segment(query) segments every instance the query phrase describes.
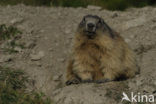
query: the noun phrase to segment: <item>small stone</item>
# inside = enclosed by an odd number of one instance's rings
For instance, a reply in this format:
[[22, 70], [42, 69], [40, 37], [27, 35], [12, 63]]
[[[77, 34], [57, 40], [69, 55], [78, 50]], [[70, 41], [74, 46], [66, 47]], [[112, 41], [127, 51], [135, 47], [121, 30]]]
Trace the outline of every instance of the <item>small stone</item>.
[[92, 5], [88, 5], [87, 8], [87, 9], [96, 10], [101, 10], [103, 8], [101, 7]]
[[72, 37], [68, 37], [68, 39], [72, 40], [74, 38]]
[[137, 27], [143, 25], [144, 25], [147, 20], [144, 16], [140, 17], [139, 17], [132, 20], [130, 20], [123, 24], [123, 30], [127, 30], [131, 28]]
[[58, 12], [57, 15], [60, 16], [61, 16], [61, 12]]
[[45, 41], [46, 40], [50, 39], [48, 37], [44, 37]]
[[42, 51], [41, 50], [38, 54], [34, 55], [30, 55], [32, 61], [36, 61], [41, 60], [42, 57], [44, 57], [44, 52]]
[[36, 38], [40, 38], [42, 37], [38, 35], [36, 36], [34, 37]]
[[115, 12], [112, 16], [112, 18], [118, 17], [118, 14], [116, 13]]
[[7, 8], [10, 8], [12, 6], [8, 5], [7, 4]]
[[54, 82], [55, 81], [59, 81], [60, 76], [56, 75], [53, 77]]
[[126, 38], [125, 40], [128, 44], [131, 40]]
[[17, 19], [13, 19], [9, 22], [12, 24], [20, 23], [25, 19], [21, 18], [15, 18]]
[[39, 62], [37, 62], [36, 65], [40, 67], [43, 65]]
[[54, 51], [54, 49], [52, 48], [50, 48], [49, 51]]
[[18, 52], [22, 52], [22, 49], [19, 47], [15, 47], [14, 50]]
[[0, 59], [0, 63], [7, 62], [11, 61], [12, 59], [11, 55], [7, 55], [9, 56], [1, 56]]
[[35, 43], [34, 41], [28, 41], [30, 42], [26, 42], [25, 47], [28, 48], [32, 48], [37, 45]]
[[40, 30], [41, 33], [44, 33], [46, 31], [44, 30]]
[[57, 46], [60, 44], [56, 43], [54, 44]]
[[72, 32], [68, 29], [66, 29], [65, 32], [67, 34], [71, 33]]
[[156, 82], [154, 82], [155, 87], [156, 86]]
[[58, 60], [61, 62], [65, 62], [65, 60], [66, 59], [62, 58]]
[[130, 38], [133, 39], [137, 36], [134, 35], [130, 35]]
[[143, 89], [145, 91], [151, 93], [155, 90], [154, 89], [152, 86], [149, 86], [145, 85]]

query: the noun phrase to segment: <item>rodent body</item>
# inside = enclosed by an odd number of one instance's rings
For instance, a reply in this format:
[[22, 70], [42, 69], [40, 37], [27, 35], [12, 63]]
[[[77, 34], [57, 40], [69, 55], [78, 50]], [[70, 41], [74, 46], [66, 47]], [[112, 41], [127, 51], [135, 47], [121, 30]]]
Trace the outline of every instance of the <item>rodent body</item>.
[[[67, 68], [67, 77], [66, 75], [67, 81], [66, 83], [67, 85], [86, 82], [94, 82], [99, 83], [116, 80], [130, 78], [135, 76], [135, 75], [138, 71], [134, 53], [133, 52], [129, 47], [127, 44], [119, 34], [110, 29], [106, 23], [102, 24], [93, 31], [93, 30], [85, 32], [84, 30], [89, 30], [83, 26], [79, 25], [78, 30], [75, 35], [73, 49], [70, 61], [69, 62]], [[99, 17], [95, 19], [102, 19]], [[106, 25], [107, 26], [102, 26], [102, 25]]]

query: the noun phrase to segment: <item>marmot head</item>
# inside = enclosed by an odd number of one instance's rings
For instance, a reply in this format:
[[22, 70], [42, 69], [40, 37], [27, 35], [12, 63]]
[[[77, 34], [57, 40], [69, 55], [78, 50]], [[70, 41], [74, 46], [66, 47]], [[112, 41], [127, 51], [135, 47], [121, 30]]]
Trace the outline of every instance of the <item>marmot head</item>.
[[87, 15], [85, 16], [84, 16], [78, 27], [78, 32], [83, 33], [83, 35], [85, 35], [90, 38], [92, 38], [96, 36], [99, 32], [108, 32], [111, 37], [113, 37], [113, 33], [110, 27], [106, 24], [102, 18], [96, 15]]

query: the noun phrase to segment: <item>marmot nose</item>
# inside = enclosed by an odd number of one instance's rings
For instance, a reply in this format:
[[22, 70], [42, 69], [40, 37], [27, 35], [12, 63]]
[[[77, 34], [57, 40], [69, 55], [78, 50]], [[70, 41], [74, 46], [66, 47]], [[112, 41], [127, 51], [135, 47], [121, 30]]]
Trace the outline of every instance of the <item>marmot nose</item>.
[[93, 28], [95, 25], [93, 23], [89, 23], [87, 24], [88, 28]]

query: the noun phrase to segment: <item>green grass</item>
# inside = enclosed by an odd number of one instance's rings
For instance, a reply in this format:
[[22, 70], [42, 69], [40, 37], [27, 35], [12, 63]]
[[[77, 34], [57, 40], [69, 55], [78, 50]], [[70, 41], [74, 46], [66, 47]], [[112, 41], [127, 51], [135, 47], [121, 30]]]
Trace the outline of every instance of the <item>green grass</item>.
[[0, 4], [3, 5], [8, 5], [6, 4], [15, 5], [21, 3], [23, 3], [27, 5], [34, 5], [32, 6], [41, 5], [45, 5], [50, 6], [50, 4], [51, 0], [0, 0]]
[[8, 52], [10, 54], [14, 53], [18, 53], [18, 51], [14, 49], [16, 48], [14, 47], [19, 47], [20, 49], [24, 49], [25, 48], [24, 44], [22, 44], [16, 43], [16, 40], [12, 40], [8, 42], [7, 43], [6, 47], [5, 47], [1, 49], [5, 52]]
[[3, 5], [8, 5], [6, 4], [15, 5], [21, 3], [25, 4], [25, 5], [42, 6], [42, 5], [47, 6], [55, 6], [72, 7], [87, 7], [87, 5], [95, 5], [100, 6], [106, 9], [113, 10], [124, 10], [129, 7], [141, 7], [149, 5], [155, 5], [156, 3], [156, 1], [154, 0], [0, 0], [0, 4]]
[[123, 10], [130, 6], [129, 2], [127, 1], [129, 0], [100, 0], [102, 1], [101, 6], [110, 10]]
[[26, 89], [27, 86], [25, 85], [29, 85], [30, 81], [28, 80], [28, 76], [26, 76], [24, 72], [20, 70], [10, 69], [12, 68], [7, 68], [0, 66], [0, 104], [52, 104], [51, 100], [48, 98], [42, 93], [34, 91], [28, 92], [27, 93]]
[[22, 32], [17, 29], [16, 27], [12, 26], [8, 26], [8, 28], [5, 24], [1, 24], [3, 25], [0, 25], [0, 40], [4, 40], [11, 39], [11, 38], [16, 36], [22, 33]]
[[52, 0], [51, 3], [51, 5], [56, 6], [70, 7], [86, 7], [90, 2], [91, 4], [93, 0], [91, 0], [89, 3], [89, 0]]
[[[0, 25], [0, 41], [5, 42], [3, 41], [7, 41], [7, 42], [7, 43], [6, 47], [4, 47], [2, 48], [4, 52], [14, 53], [18, 53], [17, 52], [14, 48], [16, 47], [20, 47], [22, 50], [24, 47], [24, 45], [23, 44], [19, 44], [19, 42], [17, 45], [16, 40], [20, 38], [22, 33], [19, 29], [18, 31], [18, 28], [15, 27], [11, 25], [12, 26], [6, 26], [5, 24], [1, 24], [3, 25]], [[11, 40], [9, 41], [6, 40]]]
[[129, 6], [130, 6], [130, 2], [126, 2], [130, 0], [53, 0], [52, 3], [54, 6], [58, 6], [71, 7], [79, 7], [79, 6], [83, 7], [87, 7], [87, 5], [97, 5], [110, 10], [123, 10]]
[[129, 7], [141, 7], [149, 5], [156, 4], [156, 2], [151, 0], [52, 0], [52, 4], [55, 6], [59, 6], [70, 7], [77, 7], [81, 6], [82, 7], [86, 7], [88, 5], [95, 5], [100, 6], [106, 9], [113, 10], [124, 10]]

